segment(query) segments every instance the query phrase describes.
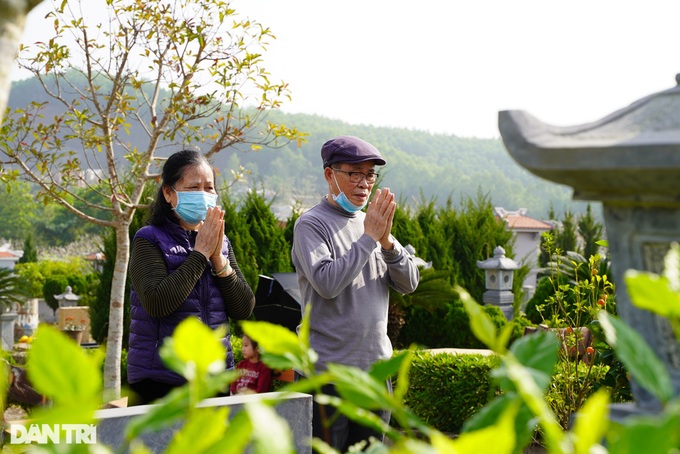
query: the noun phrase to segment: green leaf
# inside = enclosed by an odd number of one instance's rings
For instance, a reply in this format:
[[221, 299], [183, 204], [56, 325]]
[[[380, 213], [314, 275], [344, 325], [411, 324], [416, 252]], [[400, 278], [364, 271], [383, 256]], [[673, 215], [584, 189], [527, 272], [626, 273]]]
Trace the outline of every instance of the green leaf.
[[652, 273], [629, 270], [625, 274], [625, 278], [627, 289], [633, 305], [641, 309], [649, 311], [667, 318], [676, 318], [680, 317], [680, 294], [672, 290], [667, 279], [658, 275]]
[[334, 383], [338, 392], [343, 399], [356, 405], [370, 410], [387, 409], [393, 407], [393, 400], [387, 389], [386, 384], [384, 380], [378, 380], [367, 373], [357, 368], [335, 364], [328, 364], [328, 370], [331, 375], [335, 377]]
[[[190, 391], [187, 385], [174, 389], [164, 397], [156, 401], [154, 406], [150, 407], [147, 412], [132, 420], [126, 427], [126, 440], [131, 440], [137, 438], [144, 432], [152, 432], [160, 430], [173, 424], [184, 416], [185, 416], [191, 406]], [[206, 398], [214, 396], [217, 391], [223, 391], [227, 389], [227, 385], [237, 377], [238, 373], [234, 371], [224, 371], [219, 374], [207, 378], [203, 387], [199, 388], [197, 398], [199, 401]]]
[[510, 391], [499, 396], [474, 414], [471, 418], [464, 423], [462, 432], [472, 432], [497, 424], [510, 406], [514, 405], [517, 401], [521, 403], [515, 419], [515, 434], [517, 447], [522, 448], [527, 446], [531, 441], [536, 430], [537, 421], [529, 409], [516, 392]]
[[[455, 440], [450, 445], [453, 449], [442, 450], [438, 448], [438, 452], [453, 452], [459, 454], [478, 454], [482, 446], [485, 453], [509, 454], [513, 453], [515, 449], [516, 441], [514, 421], [520, 406], [519, 402], [515, 401], [506, 407], [498, 421], [495, 425], [486, 427], [473, 432], [467, 432], [462, 434]], [[437, 445], [442, 440], [437, 438]], [[432, 444], [435, 445], [435, 439]]]
[[374, 363], [369, 371], [369, 375], [381, 382], [384, 382], [388, 379], [395, 376], [406, 361], [410, 361], [412, 354], [410, 351], [403, 351], [394, 355], [392, 358]]
[[242, 326], [244, 333], [257, 342], [262, 351], [272, 355], [304, 355], [298, 336], [283, 326], [277, 325], [267, 322], [242, 321]]
[[409, 374], [411, 367], [414, 354], [414, 350], [410, 349], [405, 355], [407, 355], [401, 363], [397, 376], [396, 385], [393, 390], [394, 398], [398, 401], [403, 401], [404, 397], [409, 390], [410, 378]]
[[607, 437], [607, 446], [610, 453], [625, 454], [654, 453], [672, 453], [677, 452], [680, 445], [680, 432], [678, 428], [680, 424], [680, 418], [677, 413], [665, 412], [657, 416], [627, 417], [623, 424], [612, 429]]
[[598, 316], [605, 334], [607, 341], [613, 348], [617, 357], [637, 382], [641, 386], [663, 403], [667, 402], [673, 397], [673, 389], [669, 374], [663, 363], [654, 352], [646, 343], [640, 334], [620, 320], [611, 316], [602, 310]]
[[[490, 349], [494, 349], [498, 347], [496, 332], [496, 328], [490, 317], [485, 313], [480, 305], [472, 298], [468, 292], [461, 287], [456, 286], [456, 290], [459, 294], [460, 298], [469, 317], [472, 332], [476, 337]], [[498, 353], [502, 353], [502, 351], [494, 350]]]
[[206, 454], [243, 454], [250, 439], [253, 427], [246, 411], [240, 411], [230, 420], [226, 432], [222, 438], [208, 450], [206, 450]]
[[100, 402], [102, 389], [101, 357], [99, 353], [93, 354], [87, 353], [71, 339], [56, 329], [48, 325], [40, 325], [37, 334], [27, 358], [27, 371], [29, 379], [38, 392], [47, 396], [53, 401], [55, 406], [70, 406], [76, 402], [97, 406]]
[[[510, 350], [518, 361], [524, 366], [532, 370], [536, 370], [550, 376], [558, 359], [558, 353], [559, 343], [556, 333], [551, 330], [546, 332], [538, 332], [528, 336], [524, 336], [513, 343]], [[536, 383], [544, 390], [548, 383], [544, 385], [539, 382]]]
[[269, 406], [256, 402], [245, 403], [244, 410], [248, 415], [252, 426], [253, 452], [257, 454], [286, 453], [296, 453], [290, 428], [285, 420], [275, 412], [275, 410]]
[[175, 433], [164, 454], [185, 454], [189, 452], [199, 454], [206, 452], [212, 446], [216, 443], [223, 437], [226, 430], [226, 423], [229, 412], [229, 407], [223, 407], [219, 408], [198, 408], [193, 411], [184, 425], [179, 431]]
[[322, 405], [331, 405], [337, 408], [338, 411], [353, 421], [376, 432], [392, 433], [396, 430], [391, 427], [376, 414], [371, 411], [356, 405], [345, 399], [345, 395], [341, 398], [320, 394], [315, 395], [315, 401]]
[[203, 377], [208, 373], [217, 373], [225, 369], [226, 350], [220, 339], [226, 335], [226, 327], [214, 331], [195, 317], [189, 317], [180, 323], [173, 333], [171, 342], [164, 343], [160, 351], [161, 357], [170, 364], [176, 365], [178, 361], [185, 365], [183, 369], [185, 378], [192, 380], [194, 376]]
[[497, 343], [494, 351], [501, 352], [506, 350], [513, 333], [515, 324], [513, 323], [507, 323], [502, 327], [497, 339]]
[[599, 445], [603, 439], [608, 427], [609, 415], [609, 398], [608, 394], [603, 388], [590, 396], [576, 416], [575, 424], [572, 432], [574, 437], [574, 454], [589, 454], [594, 446]]
[[[540, 331], [520, 338], [512, 344], [510, 350], [518, 361], [524, 366], [532, 377], [536, 384], [541, 390], [545, 391], [549, 385], [553, 370], [558, 358], [558, 348], [559, 344], [556, 334], [551, 331], [544, 332]], [[500, 379], [500, 387], [506, 391], [516, 389], [514, 383], [508, 377], [507, 369], [505, 363], [497, 369], [492, 371], [492, 375]]]
[[147, 412], [132, 420], [126, 427], [125, 439], [129, 441], [139, 437], [143, 433], [153, 432], [158, 431], [174, 423], [184, 416], [190, 406], [189, 391], [188, 387], [184, 386], [179, 388], [174, 389], [164, 397], [156, 402], [158, 405], [151, 406]]

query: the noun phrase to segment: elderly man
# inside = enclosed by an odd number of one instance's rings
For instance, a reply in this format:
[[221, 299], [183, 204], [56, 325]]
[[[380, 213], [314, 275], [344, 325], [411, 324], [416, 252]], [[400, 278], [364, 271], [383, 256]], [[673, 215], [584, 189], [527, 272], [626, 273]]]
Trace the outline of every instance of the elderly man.
[[[378, 176], [374, 167], [385, 165], [385, 160], [374, 146], [357, 137], [342, 136], [327, 141], [321, 149], [325, 177], [329, 188], [328, 194], [317, 204], [299, 218], [295, 224], [292, 258], [297, 272], [303, 308], [311, 304], [310, 325], [310, 345], [318, 354], [317, 370], [325, 370], [329, 362], [357, 367], [363, 370], [369, 369], [376, 361], [389, 358], [393, 351], [387, 332], [389, 286], [402, 293], [411, 293], [417, 288], [419, 272], [413, 258], [391, 234], [396, 204], [389, 188], [377, 189], [370, 204], [369, 197]], [[320, 407], [314, 404], [313, 435], [325, 440], [344, 453], [349, 446], [373, 436], [382, 440], [382, 436], [341, 416], [336, 419], [328, 431], [323, 428], [323, 420], [330, 418], [334, 411], [332, 407]], [[337, 395], [332, 385], [322, 391], [330, 395]], [[389, 422], [389, 412], [384, 411], [379, 414]]]

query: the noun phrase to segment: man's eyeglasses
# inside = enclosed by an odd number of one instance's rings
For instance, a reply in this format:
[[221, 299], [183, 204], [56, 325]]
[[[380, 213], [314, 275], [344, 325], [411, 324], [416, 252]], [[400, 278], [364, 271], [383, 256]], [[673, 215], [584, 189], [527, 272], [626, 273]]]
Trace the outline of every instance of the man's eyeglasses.
[[379, 174], [373, 172], [369, 173], [358, 172], [346, 171], [340, 169], [332, 168], [332, 170], [344, 173], [348, 175], [351, 182], [354, 183], [360, 183], [364, 178], [368, 184], [373, 184], [378, 179]]

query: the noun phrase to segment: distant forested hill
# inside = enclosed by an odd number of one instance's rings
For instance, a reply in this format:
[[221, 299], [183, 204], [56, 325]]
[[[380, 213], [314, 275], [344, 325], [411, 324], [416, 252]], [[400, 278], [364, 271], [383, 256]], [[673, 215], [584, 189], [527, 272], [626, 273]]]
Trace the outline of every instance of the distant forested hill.
[[401, 200], [414, 205], [434, 199], [443, 205], [450, 196], [455, 206], [462, 197], [476, 197], [478, 192], [488, 195], [494, 206], [502, 206], [509, 210], [525, 207], [529, 209], [529, 215], [541, 219], [547, 218], [551, 205], [558, 215], [564, 211], [583, 212], [586, 204], [571, 201], [571, 189], [540, 179], [519, 166], [510, 156], [499, 139], [462, 138], [450, 135], [439, 135], [415, 130], [356, 125], [313, 115], [276, 113], [269, 116], [272, 121], [294, 126], [309, 133], [308, 141], [299, 148], [294, 143], [278, 150], [264, 150], [257, 152], [238, 152], [216, 158], [216, 164], [221, 168], [231, 168], [242, 165], [253, 172], [251, 178], [261, 179], [265, 188], [279, 192], [279, 200], [307, 200], [304, 196], [314, 195], [313, 202], [328, 189], [322, 174], [320, 148], [325, 141], [337, 135], [357, 135], [377, 146], [387, 161], [387, 165], [379, 170], [383, 186], [390, 187]]
[[[532, 175], [514, 162], [499, 139], [463, 138], [451, 135], [433, 134], [416, 130], [356, 125], [315, 115], [271, 113], [268, 121], [294, 126], [308, 133], [307, 143], [298, 148], [297, 144], [289, 144], [279, 149], [263, 149], [257, 152], [243, 148], [223, 151], [214, 158], [214, 163], [227, 180], [231, 171], [242, 166], [250, 172], [248, 186], [266, 190], [276, 194], [275, 205], [288, 206], [299, 200], [305, 207], [315, 202], [328, 189], [322, 175], [320, 147], [329, 138], [339, 135], [357, 135], [372, 143], [380, 149], [388, 163], [380, 172], [383, 186], [388, 186], [403, 202], [413, 205], [434, 200], [443, 205], [450, 197], [455, 206], [462, 197], [476, 197], [478, 192], [487, 195], [495, 206], [502, 206], [509, 210], [527, 207], [531, 217], [545, 219], [551, 206], [558, 215], [564, 211], [583, 212], [586, 204], [571, 201], [571, 189], [548, 182]], [[31, 101], [50, 101], [35, 79], [14, 82], [9, 101], [10, 109], [23, 108]], [[131, 144], [143, 147], [146, 143], [142, 129], [133, 125], [128, 139]], [[51, 118], [58, 113], [58, 104], [51, 102], [45, 112], [45, 118]], [[180, 148], [181, 144], [165, 144], [164, 153], [168, 154]], [[597, 214], [600, 205], [595, 205]], [[447, 115], [444, 109], [440, 115]]]

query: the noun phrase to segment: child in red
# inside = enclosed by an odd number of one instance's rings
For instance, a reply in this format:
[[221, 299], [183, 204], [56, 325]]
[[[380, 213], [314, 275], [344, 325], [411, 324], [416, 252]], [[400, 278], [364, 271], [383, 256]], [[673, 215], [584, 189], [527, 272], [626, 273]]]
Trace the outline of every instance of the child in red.
[[230, 385], [230, 390], [232, 395], [249, 393], [256, 393], [269, 392], [272, 379], [272, 374], [270, 369], [260, 361], [260, 356], [258, 344], [246, 335], [242, 336], [242, 352], [244, 359], [237, 364], [236, 368], [242, 375]]

